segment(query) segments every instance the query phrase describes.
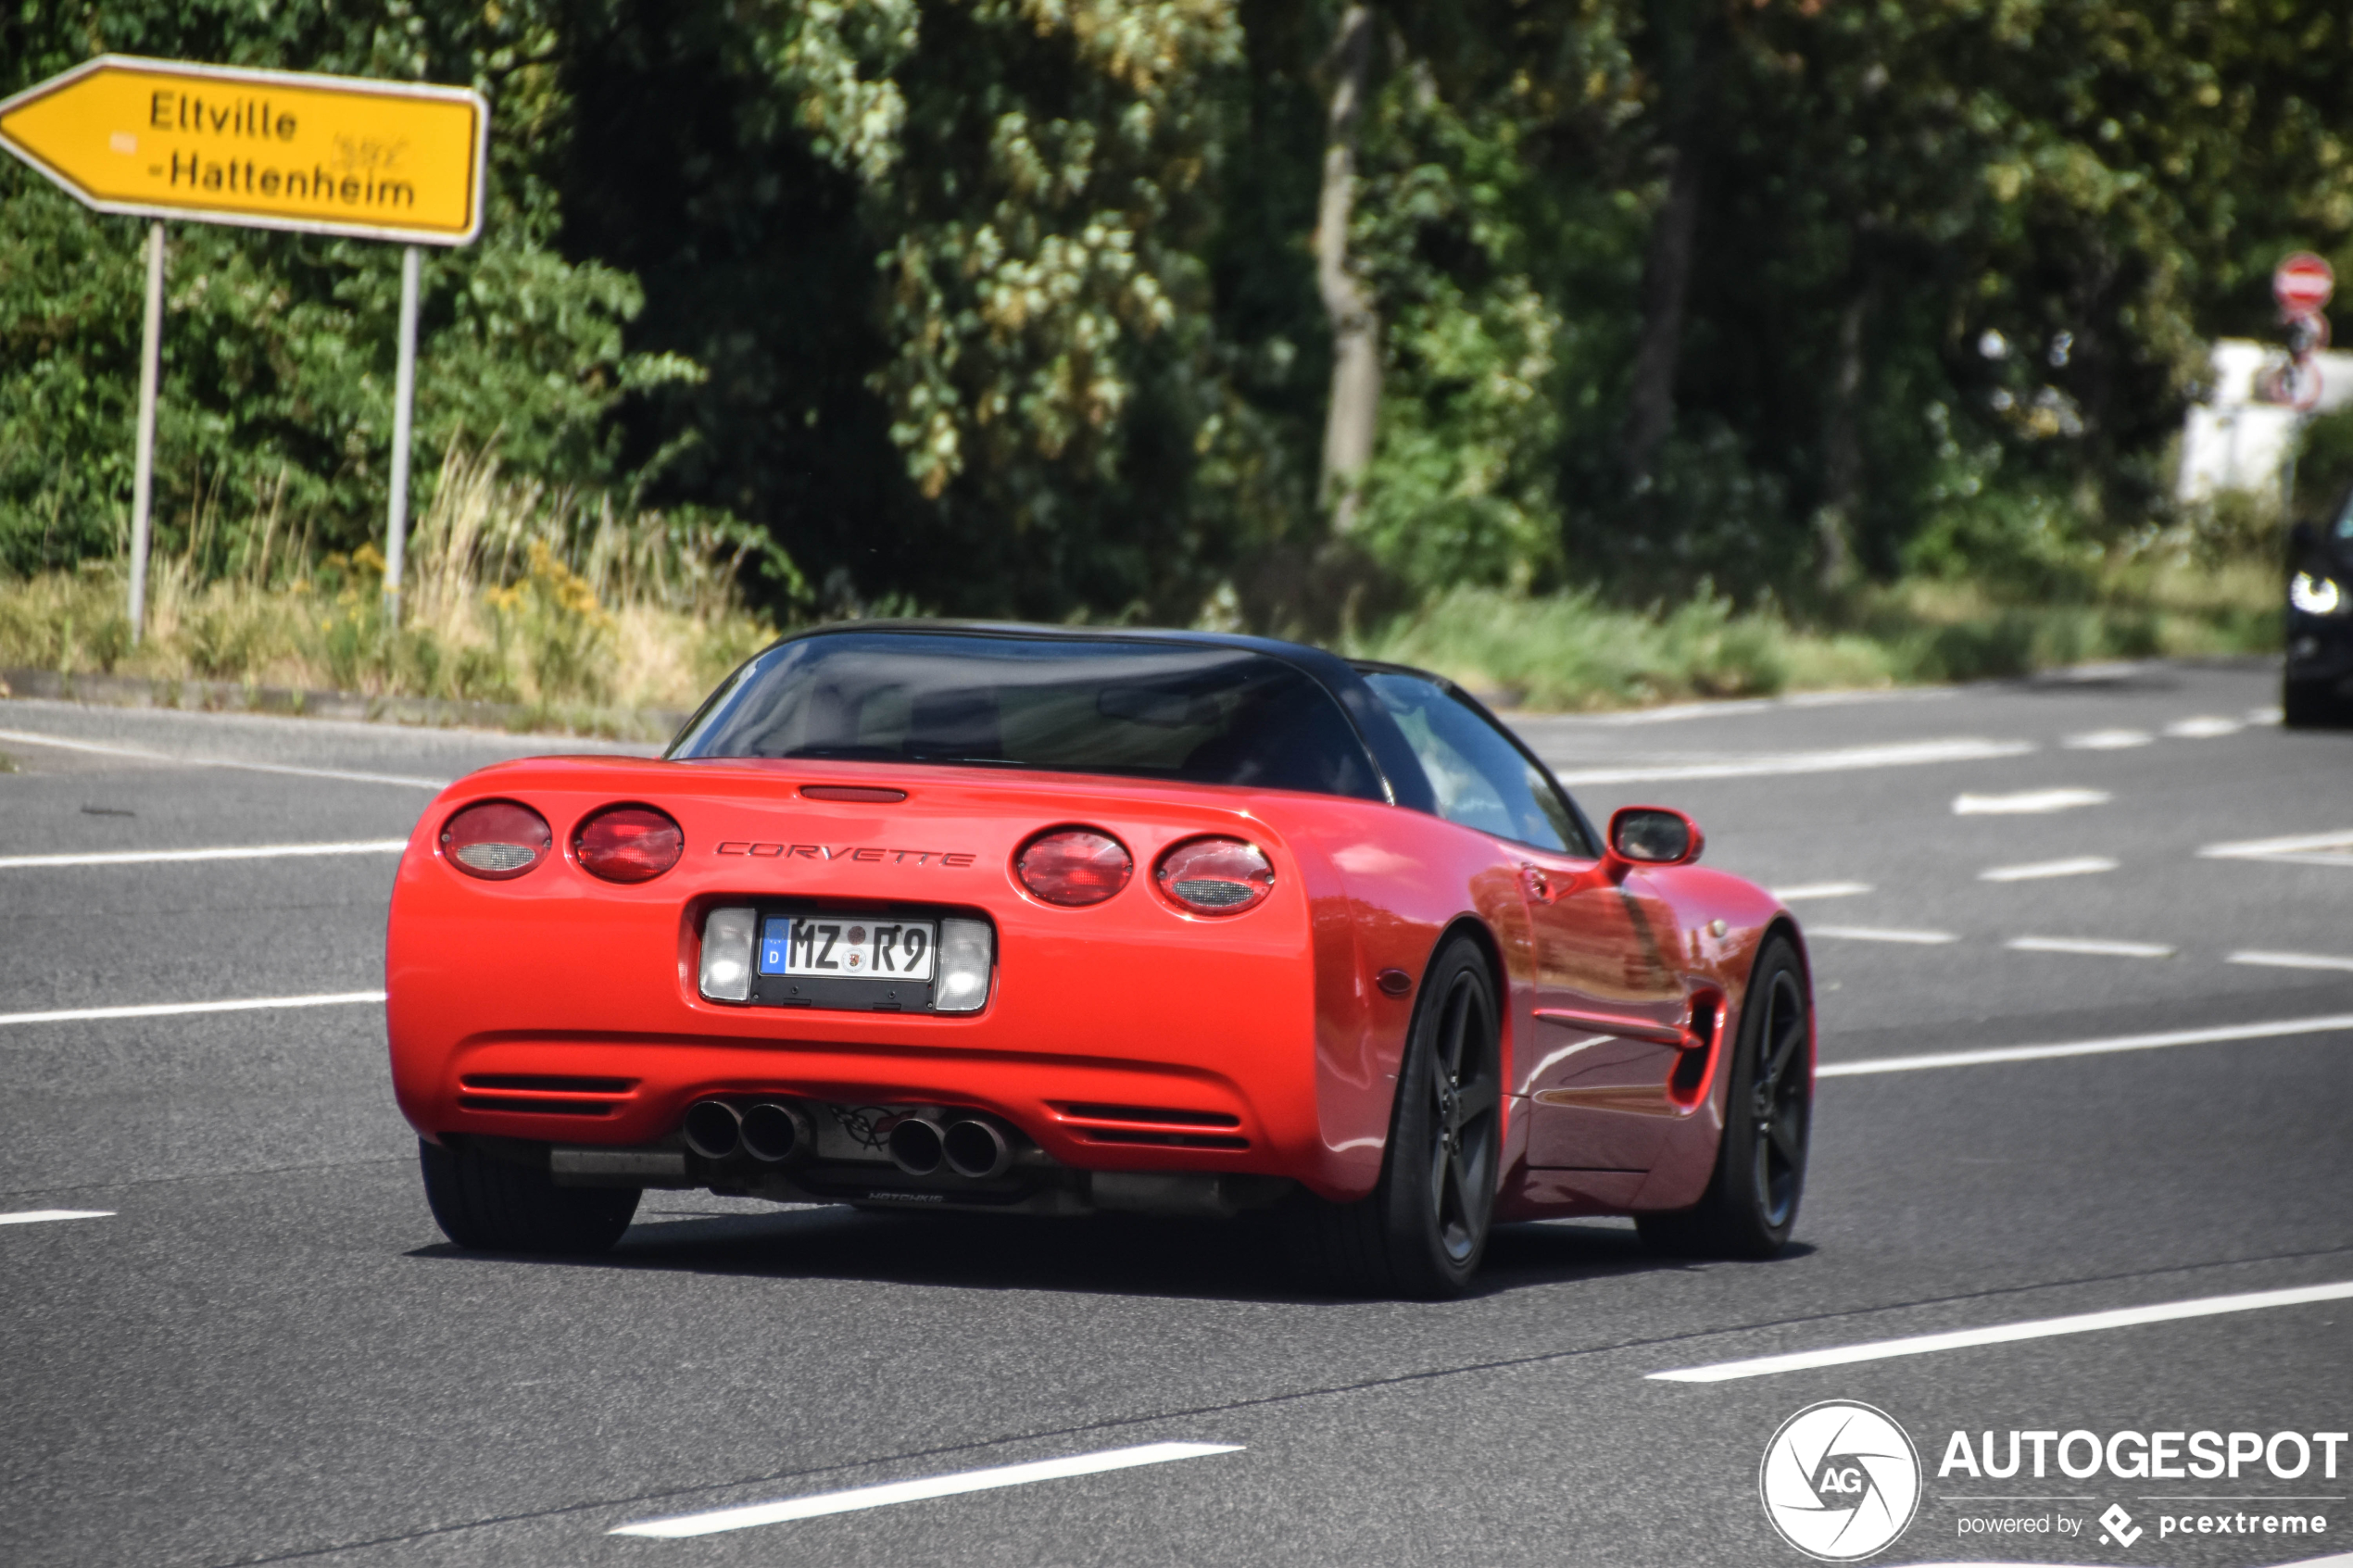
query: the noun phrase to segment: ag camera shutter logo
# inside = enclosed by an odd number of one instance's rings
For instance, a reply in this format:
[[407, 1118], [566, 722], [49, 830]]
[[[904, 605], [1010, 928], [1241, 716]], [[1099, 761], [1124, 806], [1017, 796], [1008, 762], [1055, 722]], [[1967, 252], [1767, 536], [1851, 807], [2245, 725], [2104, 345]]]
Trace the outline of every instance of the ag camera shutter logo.
[[1845, 1562], [1868, 1558], [1892, 1544], [1910, 1524], [1919, 1504], [1922, 1469], [1917, 1450], [1904, 1429], [1882, 1411], [1865, 1404], [1833, 1400], [1811, 1405], [1784, 1422], [1768, 1445], [1759, 1473], [1760, 1495], [1768, 1521], [1790, 1546], [1822, 1562]]

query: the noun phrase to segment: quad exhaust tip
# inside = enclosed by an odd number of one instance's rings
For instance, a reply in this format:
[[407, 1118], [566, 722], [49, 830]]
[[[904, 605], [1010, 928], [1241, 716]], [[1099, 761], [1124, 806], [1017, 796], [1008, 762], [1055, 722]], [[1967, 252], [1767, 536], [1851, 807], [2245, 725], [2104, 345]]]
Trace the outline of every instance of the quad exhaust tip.
[[814, 1134], [807, 1116], [799, 1107], [778, 1101], [763, 1101], [751, 1106], [742, 1113], [740, 1134], [742, 1148], [757, 1160], [774, 1164], [797, 1160], [814, 1148]]
[[682, 1132], [687, 1148], [698, 1156], [712, 1161], [730, 1159], [742, 1144], [744, 1117], [731, 1103], [717, 1099], [705, 1099], [693, 1104], [685, 1116]]
[[1008, 1139], [994, 1123], [978, 1118], [966, 1118], [951, 1123], [940, 1139], [943, 1156], [950, 1168], [959, 1175], [971, 1180], [988, 1180], [1002, 1174], [1011, 1166], [1013, 1151]]

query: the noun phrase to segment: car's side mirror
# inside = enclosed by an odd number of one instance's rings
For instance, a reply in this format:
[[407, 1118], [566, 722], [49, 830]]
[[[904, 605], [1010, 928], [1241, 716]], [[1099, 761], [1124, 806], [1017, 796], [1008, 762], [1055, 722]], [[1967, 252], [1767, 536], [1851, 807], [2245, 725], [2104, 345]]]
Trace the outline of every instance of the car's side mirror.
[[1641, 866], [1670, 866], [1689, 864], [1700, 859], [1705, 840], [1697, 824], [1682, 812], [1665, 808], [1636, 806], [1618, 809], [1612, 816], [1607, 834], [1612, 858]]

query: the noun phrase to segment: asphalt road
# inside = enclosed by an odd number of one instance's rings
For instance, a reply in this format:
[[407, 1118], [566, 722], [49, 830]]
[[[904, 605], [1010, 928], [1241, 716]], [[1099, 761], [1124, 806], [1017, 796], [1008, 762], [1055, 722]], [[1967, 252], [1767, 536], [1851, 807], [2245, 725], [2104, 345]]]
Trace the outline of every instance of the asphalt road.
[[[0, 703], [0, 1219], [62, 1210], [97, 1217], [0, 1223], [0, 1562], [447, 1564], [1798, 1564], [1758, 1503], [1758, 1463], [1780, 1424], [1816, 1400], [1865, 1400], [1904, 1425], [1927, 1464], [1917, 1517], [1878, 1561], [2259, 1565], [2353, 1552], [2353, 1448], [2289, 1479], [2257, 1464], [2219, 1482], [1938, 1474], [1955, 1430], [2342, 1432], [2353, 1426], [2353, 1294], [2266, 1295], [2353, 1279], [2353, 736], [2282, 733], [2267, 670], [2145, 665], [2020, 684], [1522, 722], [1595, 816], [1634, 800], [1683, 806], [1708, 830], [1707, 859], [1787, 892], [1810, 931], [1824, 1035], [1813, 1167], [1796, 1246], [1775, 1263], [1693, 1265], [1650, 1257], [1619, 1223], [1555, 1223], [1499, 1232], [1479, 1292], [1442, 1306], [1303, 1297], [1249, 1230], [1159, 1223], [978, 1223], [651, 1193], [618, 1250], [590, 1264], [467, 1255], [441, 1243], [388, 1091], [379, 1007], [365, 1001], [154, 1016], [26, 1017], [227, 999], [333, 997], [376, 990], [391, 852], [191, 860], [87, 859], [245, 846], [400, 839], [439, 781], [534, 744], [502, 736]], [[610, 1535], [648, 1520], [1173, 1442], [1225, 1451], [681, 1538]], [[1653, 1373], [2096, 1313], [2082, 1330], [1708, 1381], [1659, 1381]], [[2320, 1536], [2172, 1533], [2160, 1521], [2256, 1509], [2324, 1518]], [[2052, 1534], [1964, 1536], [1964, 1520], [2051, 1519]], [[2205, 1315], [2135, 1323], [2132, 1310], [2185, 1302]], [[2128, 1546], [2095, 1521], [2112, 1502], [2133, 1515]]]

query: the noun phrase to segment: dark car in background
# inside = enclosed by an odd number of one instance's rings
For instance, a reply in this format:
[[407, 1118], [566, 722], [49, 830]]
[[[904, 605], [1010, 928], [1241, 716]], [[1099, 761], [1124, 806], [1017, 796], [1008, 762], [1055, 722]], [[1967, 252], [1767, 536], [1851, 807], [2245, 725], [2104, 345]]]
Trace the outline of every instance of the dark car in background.
[[2285, 648], [2282, 704], [2284, 722], [2292, 727], [2342, 726], [2353, 721], [2353, 491], [2349, 489], [2322, 523], [2297, 522], [2292, 532], [2285, 619]]

